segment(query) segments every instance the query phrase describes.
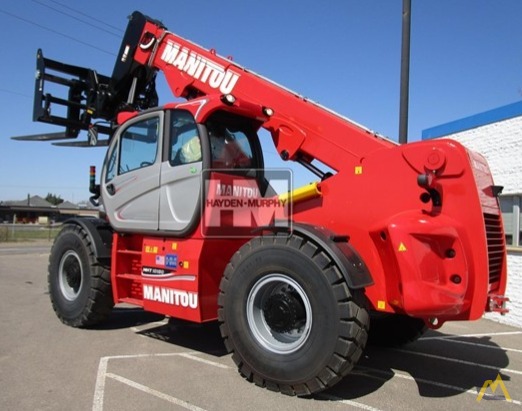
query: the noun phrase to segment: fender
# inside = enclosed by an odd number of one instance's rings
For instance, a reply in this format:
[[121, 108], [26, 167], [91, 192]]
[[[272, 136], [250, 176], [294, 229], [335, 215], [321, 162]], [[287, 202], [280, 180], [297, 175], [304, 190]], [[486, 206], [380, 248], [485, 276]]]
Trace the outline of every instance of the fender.
[[[361, 289], [374, 284], [374, 282], [366, 265], [359, 254], [349, 242], [349, 237], [345, 235], [344, 236], [338, 235], [323, 227], [316, 226], [300, 223], [293, 223], [291, 231], [299, 234], [315, 243], [324, 250], [340, 270], [349, 288], [354, 289]], [[277, 226], [268, 226], [261, 229], [274, 232], [287, 231]]]
[[93, 245], [96, 261], [101, 265], [110, 267], [111, 261], [112, 237], [113, 232], [111, 227], [107, 221], [93, 217], [75, 217], [65, 221], [64, 224], [77, 225], [84, 229]]

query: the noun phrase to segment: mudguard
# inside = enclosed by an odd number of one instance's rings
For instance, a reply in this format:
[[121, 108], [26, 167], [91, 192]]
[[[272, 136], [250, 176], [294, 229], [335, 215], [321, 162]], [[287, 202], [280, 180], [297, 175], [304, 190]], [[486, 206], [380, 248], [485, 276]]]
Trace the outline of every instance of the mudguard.
[[69, 224], [73, 224], [81, 226], [89, 237], [93, 245], [96, 259], [100, 265], [110, 267], [111, 261], [112, 237], [113, 232], [109, 223], [105, 220], [93, 217], [75, 217], [65, 221], [64, 225]]
[[[348, 286], [352, 289], [361, 289], [374, 284], [374, 282], [366, 265], [358, 253], [349, 242], [349, 237], [345, 235], [338, 235], [323, 227], [316, 226], [300, 223], [293, 223], [292, 228], [292, 232], [297, 233], [309, 239], [323, 249], [334, 262], [341, 272]], [[263, 230], [281, 232], [281, 227], [275, 226], [262, 227]]]

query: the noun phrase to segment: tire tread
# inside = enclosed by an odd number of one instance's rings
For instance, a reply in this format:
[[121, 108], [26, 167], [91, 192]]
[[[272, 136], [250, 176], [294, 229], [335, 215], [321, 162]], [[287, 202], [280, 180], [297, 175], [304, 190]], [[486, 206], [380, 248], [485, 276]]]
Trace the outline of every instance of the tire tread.
[[[60, 320], [64, 323], [70, 326], [80, 328], [85, 328], [93, 326], [105, 320], [111, 313], [114, 305], [112, 295], [112, 290], [110, 278], [110, 272], [107, 268], [97, 264], [93, 245], [90, 240], [90, 238], [83, 228], [75, 224], [73, 225], [66, 225], [60, 232], [56, 238], [51, 249], [48, 266], [48, 282], [53, 309]], [[61, 309], [55, 300], [51, 288], [52, 276], [57, 274], [53, 272], [53, 260], [56, 252], [59, 252], [60, 242], [62, 237], [69, 234], [72, 234], [78, 237], [86, 251], [90, 270], [90, 287], [88, 299], [80, 315], [70, 319]]]
[[[220, 284], [220, 293], [218, 299], [218, 319], [221, 324], [220, 331], [226, 347], [237, 367], [243, 377], [259, 386], [288, 395], [307, 396], [331, 387], [351, 371], [361, 356], [368, 337], [369, 317], [365, 308], [356, 302], [339, 269], [325, 251], [309, 240], [297, 234], [291, 234], [283, 241], [280, 235], [271, 237], [257, 237], [248, 242], [239, 249], [228, 264]], [[235, 350], [234, 344], [230, 341], [224, 307], [228, 286], [238, 264], [252, 252], [268, 243], [287, 247], [301, 252], [315, 263], [330, 284], [336, 299], [339, 313], [339, 335], [335, 350], [326, 366], [313, 378], [301, 384], [289, 385], [276, 383], [256, 374], [250, 367], [246, 366]]]

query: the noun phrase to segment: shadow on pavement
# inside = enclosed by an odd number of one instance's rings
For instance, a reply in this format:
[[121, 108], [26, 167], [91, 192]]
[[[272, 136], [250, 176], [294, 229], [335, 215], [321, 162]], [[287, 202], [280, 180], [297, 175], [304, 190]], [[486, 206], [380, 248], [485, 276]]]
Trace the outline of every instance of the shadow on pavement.
[[[114, 330], [135, 327], [142, 328], [136, 333], [161, 341], [219, 357], [228, 354], [222, 341], [217, 321], [208, 323], [200, 324], [190, 322], [171, 318], [166, 319], [164, 315], [148, 312], [140, 308], [132, 307], [115, 307], [109, 318], [101, 324], [93, 328], [97, 330]], [[159, 326], [157, 322], [162, 322]], [[148, 323], [151, 327], [147, 328]]]
[[201, 324], [170, 318], [167, 324], [144, 330], [138, 333], [143, 335], [192, 350], [197, 351], [218, 357], [225, 356], [227, 352], [221, 337], [219, 329], [219, 325], [217, 321]]
[[[336, 385], [325, 393], [339, 398], [355, 400], [378, 390], [395, 376], [401, 379], [415, 381], [420, 397], [441, 398], [455, 396], [471, 389], [480, 391], [486, 380], [494, 380], [499, 373], [503, 381], [509, 381], [511, 377], [499, 371], [509, 365], [509, 359], [505, 352], [488, 337], [460, 337], [433, 331], [428, 337], [453, 337], [449, 339], [422, 339], [399, 348], [386, 348], [375, 346], [368, 346], [353, 371]], [[322, 400], [319, 395], [315, 400]]]
[[109, 318], [102, 323], [91, 328], [97, 330], [115, 330], [139, 326], [160, 321], [164, 319], [164, 315], [154, 313], [145, 311], [141, 308], [133, 307], [114, 307]]

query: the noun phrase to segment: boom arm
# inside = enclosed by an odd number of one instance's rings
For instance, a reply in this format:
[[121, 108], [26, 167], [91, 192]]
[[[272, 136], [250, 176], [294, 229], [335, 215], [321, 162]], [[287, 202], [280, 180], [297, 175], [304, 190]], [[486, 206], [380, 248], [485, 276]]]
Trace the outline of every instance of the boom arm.
[[139, 46], [135, 48], [134, 60], [142, 65], [163, 71], [174, 96], [190, 99], [203, 96], [232, 94], [239, 102], [253, 103], [270, 109], [275, 113], [263, 126], [272, 134], [277, 150], [283, 159], [290, 159], [310, 164], [315, 158], [336, 170], [347, 167], [347, 157], [352, 159], [354, 164], [358, 164], [361, 158], [373, 151], [394, 146], [394, 143], [381, 137], [343, 117], [234, 63], [230, 60], [219, 56], [212, 50], [206, 50], [170, 32], [149, 19], [144, 27]]
[[[100, 75], [93, 70], [60, 63], [43, 57], [39, 50], [37, 61], [37, 76], [35, 92], [34, 120], [66, 126], [65, 137], [77, 137], [80, 130], [89, 130], [94, 119], [100, 118], [112, 124], [120, 111], [141, 110], [156, 106], [158, 102], [155, 86], [155, 77], [158, 70], [163, 72], [173, 95], [190, 100], [208, 96], [233, 95], [237, 105], [256, 105], [270, 109], [271, 117], [261, 125], [270, 132], [279, 153], [283, 159], [298, 161], [313, 169], [312, 161], [316, 159], [337, 171], [350, 165], [347, 160], [356, 166], [365, 155], [376, 150], [395, 146], [394, 142], [378, 136], [367, 129], [313, 102], [218, 55], [212, 50], [207, 50], [168, 31], [163, 24], [135, 11], [130, 18], [111, 77]], [[68, 87], [68, 97], [63, 99], [44, 92], [44, 81], [56, 83]], [[67, 107], [67, 115], [63, 117], [50, 114], [51, 103]], [[100, 128], [101, 133], [112, 134], [111, 125]]]

